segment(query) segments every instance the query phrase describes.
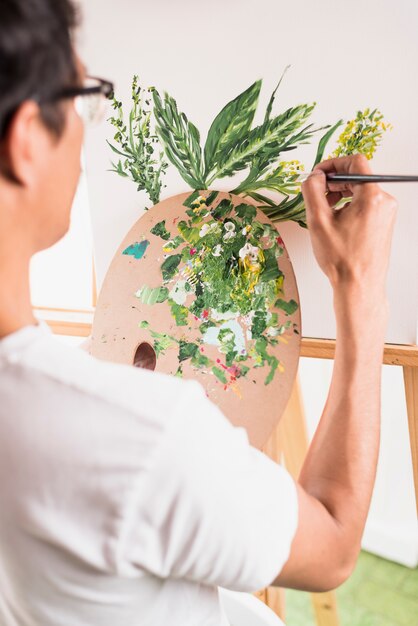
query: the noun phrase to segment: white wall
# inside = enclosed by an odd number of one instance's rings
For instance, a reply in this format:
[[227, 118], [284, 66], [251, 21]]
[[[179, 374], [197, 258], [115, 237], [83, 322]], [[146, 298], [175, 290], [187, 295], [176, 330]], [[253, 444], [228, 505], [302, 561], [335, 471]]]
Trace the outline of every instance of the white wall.
[[[139, 73], [143, 85], [154, 85], [171, 93], [185, 112], [204, 134], [220, 108], [257, 78], [265, 78], [261, 105], [265, 105], [278, 77], [287, 64], [293, 64], [278, 94], [276, 110], [301, 102], [318, 101], [315, 121], [320, 125], [352, 116], [358, 108], [379, 106], [395, 128], [387, 137], [373, 165], [378, 172], [410, 173], [418, 166], [418, 90], [416, 84], [418, 52], [418, 4], [413, 0], [403, 0], [395, 5], [390, 0], [333, 0], [286, 2], [279, 0], [214, 0], [210, 2], [193, 0], [117, 0], [84, 0], [85, 26], [81, 47], [90, 72], [115, 80], [118, 94], [128, 103], [132, 74]], [[372, 511], [365, 540], [367, 545], [411, 565], [418, 562], [418, 541], [415, 518], [404, 399], [400, 369], [384, 367], [382, 455]], [[111, 259], [123, 236], [141, 214], [146, 203], [145, 196], [136, 193], [134, 184], [106, 171], [111, 156], [104, 140], [112, 135], [110, 127], [105, 125], [89, 133], [87, 141], [87, 165], [99, 283], [101, 283]], [[387, 342], [412, 343], [417, 342], [418, 296], [418, 186], [387, 186], [400, 200], [388, 286], [391, 316], [387, 337]], [[292, 222], [280, 228], [293, 262], [300, 290], [303, 335], [319, 337], [336, 337], [331, 291], [313, 258], [308, 233]], [[328, 387], [330, 363], [301, 359], [301, 376], [309, 422], [312, 428], [322, 409]], [[185, 185], [176, 172], [171, 170], [165, 197], [185, 190]], [[315, 150], [308, 147], [302, 154], [308, 166]], [[229, 179], [224, 179], [218, 188], [231, 188]]]
[[91, 228], [91, 222], [86, 181], [84, 173], [81, 178], [71, 213], [71, 223], [69, 231], [60, 241], [50, 248], [37, 253], [31, 260], [30, 271], [31, 300], [33, 306], [72, 309], [92, 309], [93, 263], [93, 246]]

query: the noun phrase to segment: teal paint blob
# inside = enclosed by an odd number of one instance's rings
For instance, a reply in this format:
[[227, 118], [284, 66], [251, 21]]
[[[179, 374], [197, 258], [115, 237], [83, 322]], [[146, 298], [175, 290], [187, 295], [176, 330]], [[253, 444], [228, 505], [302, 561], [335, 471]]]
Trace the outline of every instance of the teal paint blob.
[[142, 259], [150, 243], [148, 240], [143, 240], [145, 241], [135, 243], [131, 245], [123, 251], [122, 255], [127, 255], [134, 256], [134, 258], [138, 260]]

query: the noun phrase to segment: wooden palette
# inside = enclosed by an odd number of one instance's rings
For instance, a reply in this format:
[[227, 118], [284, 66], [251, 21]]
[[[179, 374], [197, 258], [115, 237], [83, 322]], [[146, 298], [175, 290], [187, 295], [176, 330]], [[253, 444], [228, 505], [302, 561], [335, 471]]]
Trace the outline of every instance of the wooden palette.
[[101, 289], [93, 325], [92, 354], [98, 358], [118, 363], [138, 365], [169, 374], [196, 379], [204, 386], [208, 396], [224, 413], [234, 425], [246, 428], [252, 444], [260, 448], [264, 446], [286, 407], [296, 375], [300, 350], [301, 324], [298, 292], [293, 269], [282, 239], [274, 226], [252, 201], [223, 192], [202, 191], [174, 196], [153, 207], [130, 230], [115, 255]]

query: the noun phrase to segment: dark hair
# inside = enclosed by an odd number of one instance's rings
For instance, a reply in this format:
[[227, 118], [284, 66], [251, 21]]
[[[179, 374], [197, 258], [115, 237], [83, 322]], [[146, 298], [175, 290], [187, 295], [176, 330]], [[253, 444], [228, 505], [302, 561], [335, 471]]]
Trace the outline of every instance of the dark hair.
[[4, 136], [8, 125], [17, 109], [25, 100], [34, 99], [40, 103], [42, 119], [47, 127], [58, 136], [63, 130], [65, 119], [61, 104], [47, 102], [59, 89], [76, 84], [77, 78], [77, 71], [71, 36], [77, 21], [76, 10], [71, 0], [0, 0], [0, 143]]

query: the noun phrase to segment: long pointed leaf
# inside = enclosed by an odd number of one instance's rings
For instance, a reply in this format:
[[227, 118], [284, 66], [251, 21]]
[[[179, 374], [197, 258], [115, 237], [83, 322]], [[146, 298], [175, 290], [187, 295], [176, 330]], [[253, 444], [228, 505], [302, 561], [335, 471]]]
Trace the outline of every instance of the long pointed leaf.
[[276, 93], [278, 90], [285, 75], [290, 68], [292, 66], [288, 65], [287, 65], [284, 70], [279, 80], [277, 85], [272, 94], [269, 101], [266, 111], [264, 122], [266, 122], [270, 119], [273, 105]]
[[250, 86], [250, 87], [227, 104], [215, 118], [209, 130], [204, 150], [205, 170], [206, 176], [213, 169], [220, 154], [225, 150], [227, 146], [242, 140], [251, 127], [254, 117], [258, 102], [262, 81], [258, 80]]
[[246, 168], [256, 157], [260, 157], [263, 167], [276, 160], [282, 151], [292, 149], [292, 144], [306, 142], [316, 131], [310, 125], [297, 132], [312, 112], [314, 105], [303, 104], [289, 109], [282, 114], [251, 130], [243, 140], [231, 146], [229, 150], [225, 150], [220, 159], [216, 170], [207, 182], [209, 187], [216, 178], [234, 175], [235, 172]]
[[322, 160], [325, 149], [330, 139], [338, 127], [339, 127], [343, 124], [343, 120], [340, 120], [330, 128], [321, 139], [319, 143], [313, 167], [315, 167]]
[[171, 162], [178, 170], [183, 179], [194, 189], [205, 189], [205, 184], [203, 174], [203, 164], [199, 133], [197, 129], [188, 119], [184, 113], [179, 112], [176, 101], [169, 94], [165, 93], [163, 101], [155, 89], [153, 93], [154, 103], [154, 112], [157, 124], [156, 131], [164, 147], [167, 156]]

